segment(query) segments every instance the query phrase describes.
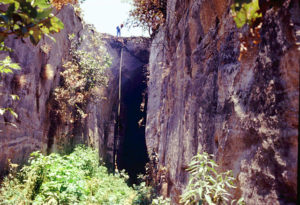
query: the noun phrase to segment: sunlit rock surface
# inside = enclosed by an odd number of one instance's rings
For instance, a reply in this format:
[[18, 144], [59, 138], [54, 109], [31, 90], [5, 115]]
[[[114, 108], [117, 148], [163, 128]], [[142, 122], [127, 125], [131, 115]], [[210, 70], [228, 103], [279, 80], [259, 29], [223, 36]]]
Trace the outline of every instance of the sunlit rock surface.
[[[238, 31], [230, 14], [230, 1], [201, 0], [191, 1], [178, 0], [168, 1], [167, 20], [165, 25], [156, 36], [151, 47], [149, 64], [148, 103], [146, 133], [146, 138], [148, 153], [156, 152], [159, 158], [158, 169], [165, 167], [167, 171], [167, 186], [163, 183], [162, 192], [171, 196], [174, 203], [178, 203], [180, 194], [187, 183], [188, 177], [185, 169], [195, 153], [204, 151], [214, 154], [221, 171], [232, 170], [238, 182], [238, 189], [234, 194], [236, 198], [243, 196], [247, 204], [296, 204], [297, 192], [299, 90], [299, 27], [299, 5], [297, 1], [288, 1], [281, 7], [267, 10], [263, 18], [260, 33], [259, 43], [248, 47], [247, 51], [240, 55], [240, 41]], [[250, 34], [247, 28], [240, 31], [246, 36]]]
[[[15, 51], [10, 55], [12, 59], [20, 65], [22, 69], [11, 74], [2, 76], [0, 91], [1, 95], [0, 102], [0, 107], [11, 107], [18, 115], [17, 119], [13, 117], [8, 113], [0, 117], [0, 145], [1, 149], [0, 160], [0, 175], [3, 175], [7, 169], [7, 160], [10, 159], [15, 163], [23, 163], [28, 157], [29, 153], [35, 150], [43, 150], [46, 152], [49, 141], [49, 137], [54, 131], [50, 121], [55, 122], [55, 119], [49, 119], [51, 105], [48, 101], [54, 88], [59, 84], [60, 74], [62, 67], [62, 61], [70, 59], [69, 53], [70, 43], [68, 39], [68, 34], [77, 34], [82, 28], [81, 19], [76, 16], [72, 7], [66, 6], [57, 15], [64, 23], [64, 29], [60, 32], [54, 35], [56, 42], [53, 41], [46, 37], [41, 40], [37, 46], [32, 45], [27, 38], [24, 43], [19, 39], [17, 40], [13, 38], [7, 40], [7, 46], [12, 48]], [[21, 99], [13, 102], [9, 96], [11, 94], [17, 94]]]

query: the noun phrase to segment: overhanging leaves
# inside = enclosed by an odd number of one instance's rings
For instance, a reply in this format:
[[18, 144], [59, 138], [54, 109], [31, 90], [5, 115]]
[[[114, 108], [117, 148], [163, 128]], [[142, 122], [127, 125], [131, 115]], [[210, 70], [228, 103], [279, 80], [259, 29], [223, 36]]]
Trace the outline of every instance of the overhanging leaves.
[[63, 22], [52, 14], [52, 7], [48, 0], [2, 0], [1, 4], [7, 5], [6, 11], [0, 13], [0, 24], [3, 29], [0, 32], [0, 43], [4, 42], [5, 38], [10, 35], [15, 35], [19, 38], [25, 38], [30, 37], [31, 42], [35, 45], [39, 42], [43, 35], [53, 34], [58, 32], [64, 28]]

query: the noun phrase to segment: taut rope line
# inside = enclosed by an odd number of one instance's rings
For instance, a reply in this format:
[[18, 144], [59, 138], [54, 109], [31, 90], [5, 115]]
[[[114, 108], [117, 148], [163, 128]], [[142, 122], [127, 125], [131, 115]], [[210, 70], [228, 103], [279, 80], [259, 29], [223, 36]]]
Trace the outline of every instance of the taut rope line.
[[114, 136], [114, 142], [113, 159], [113, 172], [115, 175], [115, 171], [117, 168], [117, 143], [119, 137], [120, 139], [120, 118], [121, 100], [121, 88], [122, 72], [123, 54], [124, 43], [122, 40], [121, 56], [120, 60], [119, 75], [119, 89], [118, 104], [117, 121], [117, 132]]

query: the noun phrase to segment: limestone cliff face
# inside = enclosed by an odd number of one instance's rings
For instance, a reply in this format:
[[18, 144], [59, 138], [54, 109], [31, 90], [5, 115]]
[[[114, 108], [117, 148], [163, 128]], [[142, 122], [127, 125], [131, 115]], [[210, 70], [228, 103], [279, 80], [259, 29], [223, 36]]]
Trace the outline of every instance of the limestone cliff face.
[[237, 197], [243, 196], [247, 204], [295, 204], [297, 196], [298, 134], [300, 49], [299, 45], [300, 13], [298, 1], [286, 1], [283, 7], [267, 9], [263, 16], [258, 45], [249, 46], [247, 51], [240, 56], [240, 44], [239, 31], [245, 36], [250, 35], [248, 29], [238, 30], [230, 14], [231, 1], [201, 0], [190, 1], [180, 0], [168, 1], [166, 23], [156, 36], [151, 47], [149, 64], [148, 101], [146, 133], [146, 138], [148, 153], [157, 152], [159, 160], [158, 167], [164, 167], [168, 170], [167, 177], [167, 182], [164, 186], [162, 192], [171, 196], [174, 203], [178, 203], [180, 194], [187, 182], [187, 174], [185, 170], [192, 156], [199, 152], [205, 151], [214, 154], [222, 172], [231, 168], [238, 182], [238, 190], [233, 194]]
[[[33, 46], [26, 38], [24, 44], [21, 40], [17, 40], [12, 38], [7, 40], [7, 45], [15, 51], [11, 55], [12, 59], [20, 65], [22, 69], [10, 75], [2, 76], [0, 91], [1, 95], [0, 102], [0, 107], [8, 107], [13, 108], [18, 115], [17, 120], [9, 114], [0, 117], [0, 145], [1, 149], [0, 160], [0, 175], [3, 175], [7, 169], [7, 159], [10, 158], [15, 163], [23, 163], [31, 152], [35, 150], [42, 150], [46, 151], [49, 140], [48, 136], [52, 133], [50, 114], [49, 111], [51, 106], [48, 102], [53, 90], [59, 83], [60, 73], [62, 66], [62, 61], [70, 58], [69, 53], [70, 43], [68, 39], [68, 34], [77, 34], [82, 28], [81, 20], [75, 13], [72, 7], [68, 6], [63, 8], [57, 16], [64, 22], [65, 27], [62, 31], [54, 35], [56, 43], [49, 39], [45, 38], [39, 42], [38, 46]], [[8, 94], [17, 94], [21, 99], [17, 101], [12, 101]]]

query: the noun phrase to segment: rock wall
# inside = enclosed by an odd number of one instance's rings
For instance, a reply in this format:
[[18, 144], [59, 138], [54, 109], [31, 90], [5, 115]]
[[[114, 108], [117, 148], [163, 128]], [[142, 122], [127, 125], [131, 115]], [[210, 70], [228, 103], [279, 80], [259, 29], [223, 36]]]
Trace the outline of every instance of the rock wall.
[[173, 203], [178, 203], [180, 194], [187, 183], [188, 176], [185, 170], [193, 155], [204, 151], [214, 154], [219, 167], [220, 171], [232, 170], [237, 180], [238, 188], [233, 196], [238, 197], [243, 196], [247, 204], [296, 204], [297, 192], [299, 90], [300, 45], [299, 1], [287, 1], [280, 7], [266, 8], [262, 20], [262, 26], [259, 32], [258, 44], [250, 44], [246, 52], [240, 54], [240, 33], [244, 36], [250, 36], [249, 28], [237, 29], [230, 13], [231, 0], [197, 0], [193, 1], [185, 0], [168, 1], [166, 25], [160, 29], [154, 39], [151, 47], [149, 65], [148, 100], [146, 135], [147, 146], [149, 155], [155, 151], [158, 155], [158, 167], [167, 169], [167, 183], [163, 184], [161, 192], [172, 197]]
[[[23, 163], [28, 157], [29, 153], [35, 150], [42, 150], [46, 152], [49, 141], [49, 137], [53, 132], [53, 127], [51, 127], [51, 121], [49, 112], [52, 105], [48, 103], [53, 89], [59, 84], [62, 61], [70, 58], [69, 53], [70, 43], [68, 39], [68, 34], [77, 34], [82, 28], [82, 24], [80, 19], [75, 13], [72, 6], [66, 6], [58, 13], [58, 17], [64, 22], [64, 29], [58, 33], [54, 35], [56, 42], [44, 37], [37, 46], [32, 45], [28, 39], [25, 39], [25, 42], [13, 38], [7, 39], [6, 44], [14, 50], [10, 55], [14, 62], [18, 62], [22, 69], [10, 75], [1, 76], [1, 82], [0, 91], [1, 95], [0, 102], [0, 107], [10, 107], [18, 114], [18, 118], [14, 118], [8, 113], [0, 117], [0, 145], [1, 149], [0, 160], [0, 176], [5, 174], [7, 169], [7, 159], [11, 159], [15, 163]], [[11, 101], [10, 94], [17, 94], [21, 99], [17, 101]], [[4, 56], [8, 54], [0, 54]]]

